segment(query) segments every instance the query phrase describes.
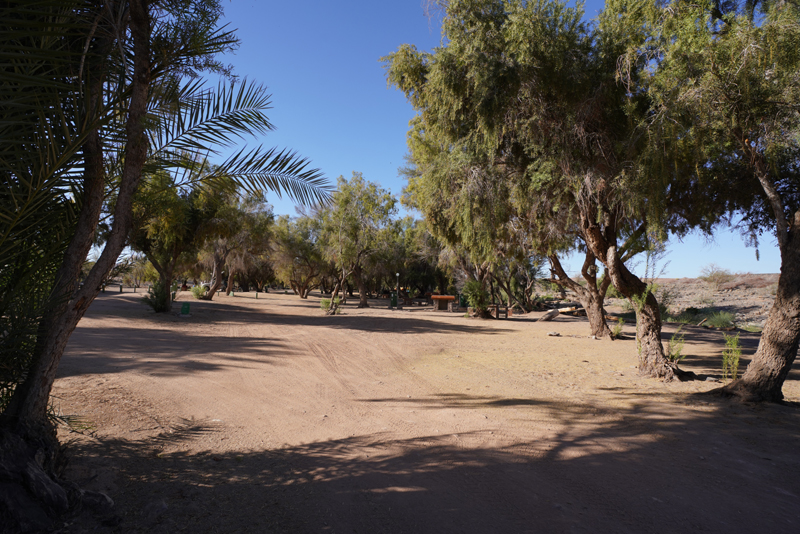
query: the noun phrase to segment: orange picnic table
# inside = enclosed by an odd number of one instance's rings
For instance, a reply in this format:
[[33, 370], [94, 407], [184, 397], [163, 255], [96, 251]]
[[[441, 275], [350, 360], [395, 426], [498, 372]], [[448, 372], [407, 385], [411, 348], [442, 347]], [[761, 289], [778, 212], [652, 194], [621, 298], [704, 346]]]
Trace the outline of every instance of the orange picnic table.
[[434, 305], [434, 311], [447, 311], [448, 307], [447, 303], [450, 301], [455, 301], [456, 296], [448, 295], [431, 295]]

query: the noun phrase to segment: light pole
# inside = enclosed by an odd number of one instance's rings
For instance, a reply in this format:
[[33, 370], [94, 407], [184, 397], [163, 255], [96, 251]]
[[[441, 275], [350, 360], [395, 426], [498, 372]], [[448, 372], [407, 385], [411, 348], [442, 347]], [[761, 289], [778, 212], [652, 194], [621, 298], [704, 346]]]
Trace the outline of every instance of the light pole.
[[400, 272], [396, 273], [397, 281], [396, 291], [397, 299], [397, 310], [402, 309], [402, 306], [400, 298], [400, 293], [399, 276]]

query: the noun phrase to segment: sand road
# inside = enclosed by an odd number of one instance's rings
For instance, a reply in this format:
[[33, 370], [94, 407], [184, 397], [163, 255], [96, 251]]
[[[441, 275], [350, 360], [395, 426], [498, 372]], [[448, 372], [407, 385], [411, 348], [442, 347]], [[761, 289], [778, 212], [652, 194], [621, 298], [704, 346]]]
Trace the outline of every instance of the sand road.
[[[585, 319], [560, 318], [552, 323], [534, 323], [537, 314], [494, 322], [416, 308], [396, 311], [376, 307], [359, 310], [347, 304], [343, 316], [325, 317], [314, 296], [306, 301], [284, 294], [221, 296], [212, 302], [191, 301], [192, 318], [154, 314], [136, 300], [141, 294], [101, 294], [72, 337], [54, 391], [56, 407], [73, 418], [73, 431], [61, 428], [60, 438], [69, 444], [72, 458], [67, 475], [83, 487], [107, 492], [115, 500], [118, 518], [103, 525], [87, 512], [66, 525], [64, 532], [516, 533], [583, 532], [800, 532], [800, 387], [796, 368], [785, 386], [788, 406], [748, 406], [697, 395], [720, 384], [709, 382], [665, 383], [636, 376], [636, 341], [591, 341]], [[722, 333], [698, 328], [687, 330], [684, 369], [720, 378]], [[748, 357], [757, 345], [757, 335], [741, 334]]]

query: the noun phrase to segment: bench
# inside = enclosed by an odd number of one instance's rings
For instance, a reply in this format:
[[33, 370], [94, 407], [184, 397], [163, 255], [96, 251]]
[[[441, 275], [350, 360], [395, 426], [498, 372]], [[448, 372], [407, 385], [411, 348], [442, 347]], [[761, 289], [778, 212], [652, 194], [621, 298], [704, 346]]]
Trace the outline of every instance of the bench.
[[489, 305], [489, 309], [493, 317], [497, 319], [503, 318], [508, 319], [508, 317], [513, 315], [513, 309], [507, 306], [497, 305]]
[[455, 301], [456, 296], [448, 295], [431, 295], [431, 299], [434, 305], [434, 311], [448, 311], [448, 303], [451, 301]]

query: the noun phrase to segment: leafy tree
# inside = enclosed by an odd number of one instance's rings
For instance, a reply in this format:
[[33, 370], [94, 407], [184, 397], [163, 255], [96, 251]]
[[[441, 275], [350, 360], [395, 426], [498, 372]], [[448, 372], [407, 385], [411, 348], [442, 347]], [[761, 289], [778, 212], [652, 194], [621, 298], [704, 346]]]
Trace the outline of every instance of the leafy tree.
[[281, 216], [277, 221], [273, 246], [273, 254], [276, 276], [291, 287], [293, 291], [303, 299], [307, 298], [309, 292], [319, 286], [324, 271], [327, 263], [323, 256], [319, 241], [320, 223], [316, 218], [305, 216], [293, 219], [287, 216]]
[[144, 254], [159, 274], [160, 283], [165, 290], [158, 295], [166, 301], [157, 303], [157, 311], [166, 312], [170, 310], [170, 290], [175, 275], [196, 261], [197, 254], [204, 238], [203, 227], [213, 216], [217, 203], [208, 201], [207, 196], [200, 187], [196, 186], [190, 189], [179, 189], [170, 175], [160, 173], [154, 176], [146, 177], [137, 194], [134, 206], [134, 219], [130, 241], [132, 248]]
[[389, 82], [402, 89], [420, 113], [409, 132], [409, 146], [420, 177], [409, 182], [432, 229], [449, 244], [465, 245], [472, 260], [484, 265], [498, 255], [497, 243], [511, 243], [514, 225], [531, 226], [531, 250], [550, 257], [574, 247], [575, 238], [588, 253], [584, 277], [588, 282], [586, 292], [560, 275], [556, 279], [575, 289], [596, 321], [591, 321], [593, 332], [601, 336], [608, 332], [602, 312], [602, 298], [595, 261], [604, 263], [617, 290], [628, 296], [646, 295], [637, 311], [641, 373], [671, 378], [677, 369], [664, 358], [657, 301], [644, 282], [630, 272], [623, 260], [621, 237], [627, 235], [629, 246], [640, 242], [652, 223], [646, 191], [634, 188], [638, 170], [631, 165], [638, 146], [628, 114], [637, 104], [638, 95], [627, 94], [615, 80], [616, 60], [636, 34], [626, 35], [611, 24], [611, 16], [594, 26], [583, 23], [581, 10], [556, 1], [522, 1], [454, 0], [447, 3], [443, 28], [446, 45], [427, 55], [405, 45], [386, 59]]
[[[781, 272], [775, 302], [767, 320], [758, 349], [742, 378], [725, 387], [724, 392], [752, 400], [781, 401], [783, 383], [796, 357], [800, 335], [800, 121], [797, 104], [800, 99], [800, 7], [794, 2], [751, 2], [738, 10], [736, 3], [692, 2], [678, 1], [667, 4], [643, 2], [637, 10], [631, 9], [626, 18], [651, 30], [639, 46], [630, 49], [620, 73], [631, 91], [647, 92], [653, 102], [642, 126], [651, 142], [649, 166], [675, 190], [688, 191], [685, 207], [714, 223], [724, 211], [742, 214], [744, 232], [755, 245], [763, 231], [775, 232], [781, 256]], [[636, 68], [644, 62], [647, 68]]]
[[227, 282], [228, 291], [232, 290], [234, 276], [237, 269], [243, 269], [237, 262], [248, 256], [254, 256], [266, 251], [273, 219], [271, 208], [265, 204], [260, 196], [249, 196], [242, 198], [235, 194], [220, 196], [220, 204], [217, 208], [213, 218], [206, 222], [204, 250], [202, 254], [205, 259], [204, 264], [212, 269], [211, 287], [202, 298], [210, 301], [223, 284], [223, 274], [227, 268], [229, 275]]
[[325, 257], [334, 263], [339, 272], [339, 279], [333, 291], [329, 313], [336, 313], [336, 297], [343, 288], [348, 277], [352, 275], [359, 289], [359, 307], [368, 307], [364, 268], [366, 259], [386, 246], [386, 229], [396, 211], [394, 197], [387, 191], [379, 188], [377, 184], [366, 181], [360, 173], [354, 172], [349, 181], [340, 176], [330, 205], [321, 211], [322, 227], [321, 239]]

